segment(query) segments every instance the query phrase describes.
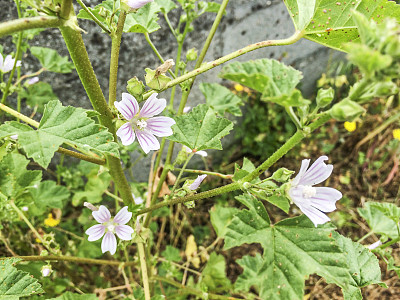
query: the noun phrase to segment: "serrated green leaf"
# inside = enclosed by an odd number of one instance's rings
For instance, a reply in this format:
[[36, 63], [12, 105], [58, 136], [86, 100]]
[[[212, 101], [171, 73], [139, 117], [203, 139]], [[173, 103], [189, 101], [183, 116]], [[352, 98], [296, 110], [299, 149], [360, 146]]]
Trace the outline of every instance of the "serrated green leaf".
[[15, 200], [22, 194], [26, 192], [28, 188], [32, 187], [37, 184], [41, 181], [42, 173], [38, 170], [34, 171], [28, 170], [26, 168], [29, 162], [23, 155], [14, 152], [10, 152], [12, 153], [7, 154], [0, 163], [0, 189], [2, 194]]
[[26, 99], [26, 103], [31, 107], [37, 106], [37, 111], [43, 114], [44, 105], [48, 103], [49, 101], [59, 99], [53, 92], [53, 90], [50, 84], [43, 82], [38, 82], [38, 83], [31, 85], [25, 90], [21, 91], [20, 95], [22, 99]]
[[170, 11], [178, 7], [176, 5], [172, 0], [155, 0], [155, 1], [160, 7], [161, 12], [164, 13], [168, 14]]
[[[242, 167], [235, 163], [235, 169], [233, 179], [233, 181], [237, 181], [243, 178], [252, 172], [256, 169], [254, 165], [250, 160], [245, 157], [243, 160], [243, 164]], [[258, 178], [252, 181], [253, 182], [260, 182], [260, 179]]]
[[226, 266], [225, 257], [214, 252], [213, 251], [210, 256], [206, 266], [202, 272], [200, 284], [204, 289], [205, 286], [208, 291], [223, 290], [227, 290], [230, 286], [230, 282], [225, 273]]
[[31, 277], [29, 273], [21, 271], [14, 267], [14, 264], [22, 260], [18, 258], [11, 258], [0, 261], [0, 299], [14, 299], [9, 297], [15, 297], [15, 299], [26, 296], [42, 293], [44, 292], [41, 286], [35, 278]]
[[147, 4], [142, 7], [135, 13], [128, 14], [124, 26], [124, 32], [150, 33], [154, 32], [161, 28], [157, 22], [159, 18], [158, 19], [158, 14], [161, 10], [160, 6], [156, 2], [152, 2]]
[[230, 91], [230, 90], [219, 84], [200, 83], [200, 89], [205, 97], [206, 99], [206, 103], [217, 112], [220, 116], [224, 116], [226, 112], [230, 113], [235, 116], [241, 116], [242, 114], [241, 110], [240, 110], [239, 106], [243, 105], [241, 99]]
[[56, 298], [52, 298], [48, 300], [98, 300], [97, 296], [94, 294], [80, 294], [69, 292], [67, 292], [62, 295]]
[[222, 78], [234, 81], [253, 89], [263, 94], [263, 100], [273, 101], [273, 99], [279, 99], [279, 97], [290, 97], [294, 89], [300, 81], [302, 77], [301, 72], [294, 69], [294, 68], [287, 66], [282, 63], [272, 59], [259, 59], [261, 60], [250, 61], [242, 63], [240, 62], [236, 62], [225, 66], [220, 74]]
[[268, 96], [268, 93], [262, 95], [261, 100], [268, 102], [272, 102], [280, 105], [286, 107], [291, 107], [289, 106], [296, 107], [307, 106], [312, 102], [308, 100], [303, 98], [302, 94], [299, 90], [295, 89], [290, 93], [288, 94], [283, 94], [279, 96], [272, 97]]
[[230, 223], [232, 219], [239, 211], [237, 208], [229, 207], [223, 207], [219, 205], [215, 205], [211, 208], [210, 213], [210, 219], [214, 229], [217, 234], [218, 238], [224, 238], [227, 230], [227, 228]]
[[54, 208], [59, 208], [59, 209], [63, 208], [63, 201], [69, 198], [70, 194], [69, 190], [65, 186], [56, 185], [56, 182], [52, 181], [42, 181], [37, 187], [33, 187], [29, 188], [30, 194], [32, 195], [35, 205], [39, 208], [47, 208], [45, 207]]
[[61, 57], [57, 52], [57, 51], [49, 48], [39, 47], [31, 47], [30, 49], [32, 54], [37, 58], [45, 69], [52, 72], [61, 73], [70, 73], [74, 68], [74, 63], [70, 62], [67, 56]]
[[376, 208], [381, 211], [384, 215], [392, 220], [396, 223], [400, 222], [400, 208], [396, 206], [396, 205], [392, 203], [380, 202], [367, 202], [372, 206]]
[[205, 104], [202, 104], [195, 107], [190, 113], [175, 118], [176, 124], [172, 126], [174, 134], [167, 138], [173, 141], [185, 145], [191, 149], [201, 150], [212, 149], [222, 150], [222, 146], [220, 140], [223, 136], [227, 135], [233, 127], [232, 122], [222, 117], [217, 117], [214, 110]]
[[360, 0], [350, 1], [312, 0], [284, 0], [296, 29], [304, 31], [304, 37], [313, 41], [338, 50], [344, 51], [343, 45], [348, 42], [359, 40], [359, 33], [351, 13], [353, 9], [365, 15], [369, 19], [374, 19], [378, 24], [388, 17], [393, 17], [400, 21], [400, 8], [394, 1], [382, 0]]
[[166, 248], [161, 254], [164, 258], [170, 261], [176, 262], [180, 262], [182, 259], [180, 255], [180, 250], [172, 246], [168, 245], [167, 244]]
[[[108, 29], [108, 25], [105, 18], [101, 13], [100, 15], [100, 10], [106, 11], [108, 13], [108, 17], [110, 17], [113, 13], [113, 7], [114, 1], [112, 0], [106, 0], [101, 3], [97, 5], [93, 8], [89, 8], [93, 15]], [[92, 17], [84, 10], [82, 9], [78, 12], [77, 18], [90, 20], [93, 21]], [[117, 21], [118, 15], [119, 17], [119, 12], [117, 12], [114, 17], [114, 21]], [[119, 1], [117, 1], [116, 4], [116, 8], [119, 8]]]
[[44, 168], [47, 168], [55, 152], [61, 144], [65, 143], [75, 148], [89, 152], [94, 151], [100, 154], [110, 154], [119, 157], [118, 144], [113, 141], [113, 136], [105, 127], [95, 123], [91, 118], [87, 117], [85, 110], [69, 106], [65, 107], [57, 100], [48, 102], [45, 108], [38, 130], [34, 130], [28, 126], [22, 126], [15, 124], [18, 122], [10, 122], [0, 126], [0, 136], [18, 134], [18, 141], [26, 152], [27, 156], [33, 159]]
[[389, 217], [385, 215], [385, 213], [381, 211], [380, 207], [378, 207], [372, 202], [366, 202], [363, 208], [358, 208], [358, 212], [360, 216], [364, 218], [368, 224], [371, 230], [375, 233], [384, 235], [388, 236], [393, 239], [398, 237], [398, 232], [396, 223]]

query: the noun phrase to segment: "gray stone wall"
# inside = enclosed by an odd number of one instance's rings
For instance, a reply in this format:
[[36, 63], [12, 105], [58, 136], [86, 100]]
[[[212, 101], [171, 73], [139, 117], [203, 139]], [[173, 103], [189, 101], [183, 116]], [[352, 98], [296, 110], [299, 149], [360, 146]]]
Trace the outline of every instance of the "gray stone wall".
[[[213, 60], [255, 42], [271, 39], [286, 38], [293, 34], [294, 28], [285, 6], [282, 0], [231, 0], [228, 6], [226, 15], [223, 19], [213, 41], [205, 61]], [[342, 57], [341, 53], [326, 48], [304, 39], [295, 44], [288, 46], [263, 48], [239, 57], [235, 61], [246, 61], [251, 59], [266, 58], [278, 59], [302, 71], [304, 76], [301, 87], [306, 96], [313, 92], [315, 82], [325, 69], [330, 53], [335, 57]], [[125, 91], [126, 81], [136, 75], [143, 80], [144, 71], [145, 67], [156, 68], [160, 63], [141, 34], [130, 33], [123, 36], [121, 47], [118, 81], [118, 95]], [[83, 35], [95, 71], [105, 94], [108, 94], [108, 81], [110, 46], [111, 42], [109, 37], [100, 30], [93, 22], [86, 20], [80, 20], [79, 24], [87, 33]], [[45, 73], [40, 76], [41, 80], [48, 82], [52, 85], [55, 92], [64, 105], [71, 105], [92, 108], [76, 73], [68, 74], [61, 74]], [[194, 24], [195, 30], [190, 33], [185, 45], [185, 50], [195, 47], [201, 49], [214, 20], [215, 14], [208, 13], [200, 17]], [[165, 59], [176, 57], [176, 42], [162, 18], [159, 19], [162, 29], [150, 35], [153, 41]], [[68, 55], [67, 49], [57, 29], [49, 29], [44, 31], [32, 41], [31, 45], [39, 45], [55, 49], [62, 55]], [[188, 105], [193, 106], [205, 100], [198, 88], [198, 82], [222, 82], [218, 75], [222, 67], [220, 66], [198, 77], [196, 83], [188, 101]], [[0, 21], [14, 19], [17, 15], [15, 5], [12, 0], [0, 0]], [[40, 68], [37, 60], [28, 54], [23, 60], [23, 73], [34, 72]], [[5, 52], [15, 51], [10, 37], [0, 39], [0, 43], [5, 47]], [[177, 23], [179, 16], [175, 14], [170, 16], [173, 24]], [[84, 1], [93, 7], [101, 1]], [[144, 161], [138, 168], [142, 169], [148, 165], [148, 161]], [[169, 90], [160, 95], [168, 99]], [[177, 96], [175, 103], [179, 101], [179, 92]], [[80, 9], [76, 5], [76, 12]]]

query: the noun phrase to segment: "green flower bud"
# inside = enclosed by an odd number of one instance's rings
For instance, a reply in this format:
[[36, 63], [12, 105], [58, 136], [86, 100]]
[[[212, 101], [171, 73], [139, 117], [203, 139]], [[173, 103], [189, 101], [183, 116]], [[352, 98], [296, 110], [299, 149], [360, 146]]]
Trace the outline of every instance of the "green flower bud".
[[331, 116], [335, 119], [339, 121], [352, 121], [356, 119], [358, 117], [365, 112], [365, 109], [357, 103], [347, 98], [342, 101], [334, 105], [331, 110]]
[[127, 91], [136, 98], [136, 99], [139, 103], [144, 100], [143, 99], [142, 95], [143, 95], [145, 91], [145, 87], [142, 81], [141, 81], [136, 77], [134, 77], [127, 81]]
[[331, 87], [328, 89], [319, 89], [316, 100], [318, 106], [322, 108], [330, 104], [332, 101], [334, 97], [334, 91]]
[[191, 48], [191, 49], [187, 51], [186, 56], [187, 61], [193, 61], [197, 60], [198, 54], [198, 53], [197, 49], [193, 48]]

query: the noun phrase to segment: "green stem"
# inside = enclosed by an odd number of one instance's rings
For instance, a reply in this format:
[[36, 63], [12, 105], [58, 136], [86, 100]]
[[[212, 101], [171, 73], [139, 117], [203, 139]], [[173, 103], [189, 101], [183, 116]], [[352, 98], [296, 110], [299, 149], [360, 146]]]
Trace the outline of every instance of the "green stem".
[[171, 191], [171, 194], [169, 195], [173, 195], [174, 192], [179, 184], [179, 182], [184, 172], [187, 165], [192, 157], [193, 157], [194, 153], [191, 153], [187, 158], [182, 167], [180, 170], [179, 174]]
[[[76, 31], [69, 27], [61, 27], [60, 29], [79, 76], [94, 109], [100, 113], [99, 120], [102, 125], [107, 127], [109, 131], [113, 134], [115, 140], [117, 140], [115, 132], [116, 132], [115, 126], [113, 122], [114, 117], [106, 101], [95, 74], [90, 61], [80, 32]], [[107, 165], [114, 182], [121, 196], [126, 204], [134, 203], [129, 183], [128, 183], [124, 173], [119, 158], [107, 154]]]
[[57, 17], [47, 16], [42, 16], [38, 17], [23, 18], [14, 20], [0, 23], [0, 38], [7, 35], [11, 35], [11, 34], [29, 29], [42, 28], [48, 28], [59, 27], [63, 25], [65, 21]]
[[164, 13], [164, 17], [166, 22], [170, 29], [172, 33], [175, 37], [177, 40], [178, 38], [178, 37], [174, 28], [173, 27], [171, 22], [170, 21], [167, 13]]
[[194, 288], [183, 285], [182, 284], [171, 279], [166, 278], [159, 276], [153, 276], [152, 279], [166, 283], [176, 287], [182, 291], [179, 293], [186, 293], [198, 296], [198, 297], [203, 299], [205, 295], [207, 295], [207, 299], [212, 299], [233, 300], [240, 300], [237, 298], [235, 298], [231, 296], [226, 296], [210, 293], [206, 293], [200, 290], [198, 290]]
[[366, 78], [362, 78], [355, 87], [355, 88], [352, 89], [349, 94], [349, 99], [355, 101], [357, 101], [362, 94], [363, 94], [365, 90], [371, 83], [371, 81], [370, 80]]
[[322, 113], [320, 118], [301, 131], [296, 132], [292, 137], [261, 165], [258, 168], [238, 182], [236, 182], [214, 189], [204, 192], [196, 194], [161, 202], [150, 206], [139, 211], [136, 215], [147, 214], [146, 218], [149, 218], [151, 212], [162, 207], [191, 201], [195, 201], [216, 196], [222, 194], [241, 189], [244, 182], [249, 182], [258, 177], [290, 150], [297, 144], [313, 131], [315, 130], [331, 119], [330, 112]]
[[82, 7], [82, 9], [86, 11], [95, 23], [104, 30], [107, 34], [111, 34], [111, 32], [108, 28], [103, 25], [101, 21], [97, 19], [97, 18], [91, 11], [81, 0], [77, 0], [78, 4]]
[[124, 202], [123, 199], [122, 199], [119, 197], [115, 195], [107, 190], [106, 190], [103, 192], [107, 195], [120, 202]]
[[9, 107], [5, 105], [0, 103], [0, 110], [4, 111], [9, 114], [17, 118], [34, 127], [38, 128], [40, 123], [20, 113]]
[[109, 99], [108, 103], [111, 108], [116, 100], [117, 84], [118, 64], [119, 58], [120, 47], [123, 30], [124, 25], [126, 18], [126, 13], [123, 9], [120, 13], [117, 25], [117, 28], [115, 32], [111, 34], [112, 42], [111, 54], [110, 65], [109, 88]]
[[[296, 31], [292, 36], [286, 39], [278, 40], [271, 40], [260, 42], [253, 44], [247, 46], [234, 52], [224, 56], [218, 59], [211, 62], [206, 63], [190, 72], [187, 73], [169, 82], [162, 90], [162, 91], [172, 87], [192, 78], [197, 76], [214, 68], [228, 61], [245, 54], [258, 49], [266, 47], [288, 45], [293, 44], [301, 39], [304, 35], [304, 31]], [[146, 100], [153, 92], [150, 91], [143, 96]]]
[[61, 8], [60, 11], [59, 16], [60, 14], [60, 18], [68, 20], [70, 15], [71, 11], [73, 11], [73, 7], [72, 4], [73, 0], [62, 0]]
[[[95, 259], [91, 259], [79, 257], [69, 256], [62, 256], [52, 255], [50, 256], [18, 256], [15, 258], [19, 258], [25, 261], [64, 261], [80, 263], [85, 264], [111, 265], [116, 266], [122, 266], [120, 265], [128, 266], [133, 265], [136, 263], [132, 262], [112, 261], [108, 260]], [[8, 258], [3, 256], [0, 260], [4, 260]]]
[[285, 109], [291, 119], [295, 125], [296, 125], [297, 129], [301, 129], [302, 127], [302, 126], [300, 122], [293, 109], [293, 107], [289, 106], [290, 107], [285, 107]]
[[[144, 34], [145, 38], [149, 45], [152, 49], [163, 65], [165, 62], [165, 61], [150, 38], [149, 34], [147, 32], [145, 33]], [[176, 78], [176, 75], [170, 70], [168, 70], [169, 74], [174, 78]]]
[[[203, 174], [220, 177], [224, 179], [232, 179], [233, 175], [229, 174], [227, 174], [227, 175], [216, 172], [200, 170], [186, 169], [185, 168], [184, 172], [196, 174]], [[172, 170], [177, 171], [183, 170], [180, 168], [175, 168]]]
[[147, 270], [147, 266], [145, 253], [144, 244], [141, 242], [140, 242], [136, 245], [138, 245], [139, 256], [140, 260], [142, 277], [144, 289], [145, 296], [145, 300], [151, 300], [150, 289], [149, 280]]

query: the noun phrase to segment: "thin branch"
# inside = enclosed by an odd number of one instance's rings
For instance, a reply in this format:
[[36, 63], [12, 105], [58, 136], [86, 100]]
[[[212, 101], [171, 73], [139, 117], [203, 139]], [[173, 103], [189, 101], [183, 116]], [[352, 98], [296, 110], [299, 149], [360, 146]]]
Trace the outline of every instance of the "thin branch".
[[57, 17], [47, 16], [38, 16], [40, 17], [23, 18], [5, 22], [0, 23], [0, 38], [4, 36], [8, 35], [25, 30], [39, 28], [50, 28], [59, 27], [63, 25], [65, 21]]
[[[118, 266], [128, 266], [136, 264], [133, 262], [111, 261], [107, 260], [95, 259], [84, 258], [80, 257], [68, 256], [62, 256], [52, 255], [50, 256], [16, 256], [16, 258], [20, 258], [24, 261], [65, 261], [78, 263], [85, 264], [109, 265]], [[3, 260], [10, 258], [8, 257], [2, 257], [1, 256], [0, 261]]]
[[82, 9], [86, 11], [95, 23], [104, 30], [107, 34], [111, 34], [111, 31], [102, 24], [100, 20], [98, 20], [96, 16], [91, 12], [90, 8], [87, 7], [81, 0], [77, 0], [78, 4], [82, 7]]

